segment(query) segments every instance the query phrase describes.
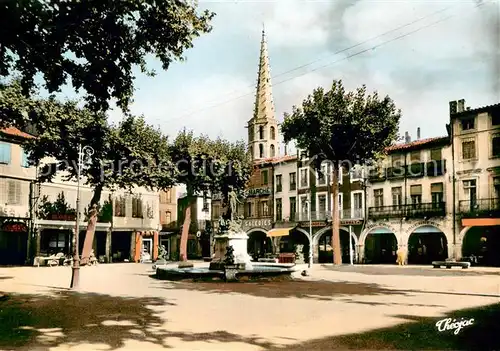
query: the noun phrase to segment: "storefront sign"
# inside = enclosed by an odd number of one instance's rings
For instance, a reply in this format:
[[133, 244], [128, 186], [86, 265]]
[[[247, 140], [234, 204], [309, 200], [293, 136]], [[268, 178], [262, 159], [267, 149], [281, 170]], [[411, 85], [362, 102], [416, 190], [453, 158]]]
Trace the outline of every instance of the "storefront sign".
[[28, 229], [26, 225], [22, 223], [7, 223], [3, 225], [2, 230], [2, 231], [7, 232], [17, 232], [19, 233], [24, 232], [28, 232]]
[[271, 219], [269, 218], [267, 219], [249, 219], [243, 220], [242, 225], [242, 226], [245, 230], [248, 229], [256, 227], [265, 228], [263, 229], [271, 228]]
[[410, 233], [414, 231], [417, 228], [421, 226], [429, 225], [434, 226], [438, 228], [440, 227], [440, 224], [436, 222], [430, 221], [420, 221], [413, 224], [413, 225], [408, 228], [407, 232]]
[[49, 221], [50, 220], [67, 221], [75, 221], [76, 219], [76, 215], [74, 214], [61, 214], [53, 213], [48, 216]]
[[362, 223], [362, 221], [360, 220], [343, 220], [341, 219], [340, 221], [341, 225], [361, 225]]
[[396, 233], [397, 232], [395, 228], [389, 225], [378, 223], [372, 223], [374, 224], [367, 225], [364, 229], [368, 231], [375, 228], [381, 228], [379, 227], [385, 228], [389, 230], [394, 233]]

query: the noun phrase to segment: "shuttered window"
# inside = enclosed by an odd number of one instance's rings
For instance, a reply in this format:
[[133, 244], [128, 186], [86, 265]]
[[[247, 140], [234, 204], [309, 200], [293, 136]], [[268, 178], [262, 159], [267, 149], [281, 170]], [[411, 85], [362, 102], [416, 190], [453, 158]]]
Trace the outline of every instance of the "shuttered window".
[[434, 183], [432, 184], [431, 185], [431, 193], [443, 192], [443, 183]]
[[0, 164], [10, 164], [11, 160], [11, 144], [3, 142], [0, 142]]
[[21, 205], [21, 183], [20, 181], [12, 180], [8, 180], [7, 183], [7, 193], [8, 195], [7, 200], [7, 204], [10, 205]]
[[421, 195], [422, 193], [422, 186], [420, 185], [412, 185], [410, 188], [410, 195]]

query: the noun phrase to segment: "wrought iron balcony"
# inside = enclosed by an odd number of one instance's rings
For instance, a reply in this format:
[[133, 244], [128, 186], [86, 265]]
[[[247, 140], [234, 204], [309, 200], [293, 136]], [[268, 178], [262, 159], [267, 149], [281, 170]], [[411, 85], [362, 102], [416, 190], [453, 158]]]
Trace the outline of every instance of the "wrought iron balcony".
[[382, 206], [369, 208], [368, 213], [369, 218], [374, 220], [392, 218], [408, 218], [441, 217], [446, 215], [446, 207], [444, 202], [433, 202], [429, 203], [411, 204], [404, 205]]
[[462, 218], [500, 217], [500, 198], [489, 198], [487, 199], [465, 200], [459, 201], [459, 212]]
[[[364, 215], [363, 209], [339, 209], [339, 219], [363, 219]], [[311, 221], [322, 221], [331, 220], [332, 216], [331, 211], [311, 211]], [[298, 212], [291, 216], [290, 217], [290, 221], [302, 222], [303, 221], [309, 221], [309, 214], [306, 210], [305, 212]]]

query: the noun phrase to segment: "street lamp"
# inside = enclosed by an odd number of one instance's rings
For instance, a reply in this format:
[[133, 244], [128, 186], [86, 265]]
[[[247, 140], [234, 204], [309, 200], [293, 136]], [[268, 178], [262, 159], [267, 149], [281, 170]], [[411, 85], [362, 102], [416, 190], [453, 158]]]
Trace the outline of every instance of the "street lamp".
[[78, 146], [78, 154], [77, 177], [77, 187], [76, 210], [76, 222], [75, 226], [74, 247], [73, 253], [74, 253], [72, 269], [72, 276], [70, 288], [77, 289], [79, 286], [79, 272], [80, 268], [79, 247], [80, 218], [80, 185], [81, 169], [83, 168], [84, 158], [85, 155], [89, 157], [94, 154], [94, 150], [91, 146], [86, 146], [82, 147], [81, 143]]
[[309, 234], [308, 236], [310, 248], [309, 246], [309, 257], [308, 268], [311, 268], [313, 263], [313, 244], [312, 229], [312, 225], [311, 206], [311, 202], [308, 198], [305, 202], [307, 203], [308, 209], [309, 229]]

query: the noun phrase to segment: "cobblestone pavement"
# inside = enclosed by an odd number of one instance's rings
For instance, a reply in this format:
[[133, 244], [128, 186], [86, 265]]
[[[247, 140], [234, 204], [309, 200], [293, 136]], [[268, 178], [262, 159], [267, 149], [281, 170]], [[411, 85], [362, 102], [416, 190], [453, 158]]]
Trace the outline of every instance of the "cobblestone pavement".
[[[129, 263], [82, 267], [80, 293], [68, 291], [71, 274], [70, 267], [39, 267], [0, 268], [0, 289], [5, 295], [0, 298], [0, 349], [51, 350], [136, 350], [169, 348], [191, 350], [260, 350], [285, 348], [295, 350], [366, 349], [478, 349], [500, 348], [500, 307], [500, 270], [475, 268], [446, 270], [428, 267], [362, 266], [314, 266], [307, 277], [296, 276], [297, 280], [288, 282], [232, 283], [200, 283], [159, 281], [151, 277], [151, 265]], [[436, 322], [449, 316], [453, 318], [474, 318], [474, 325], [464, 328], [455, 336], [451, 331], [437, 332]]]

